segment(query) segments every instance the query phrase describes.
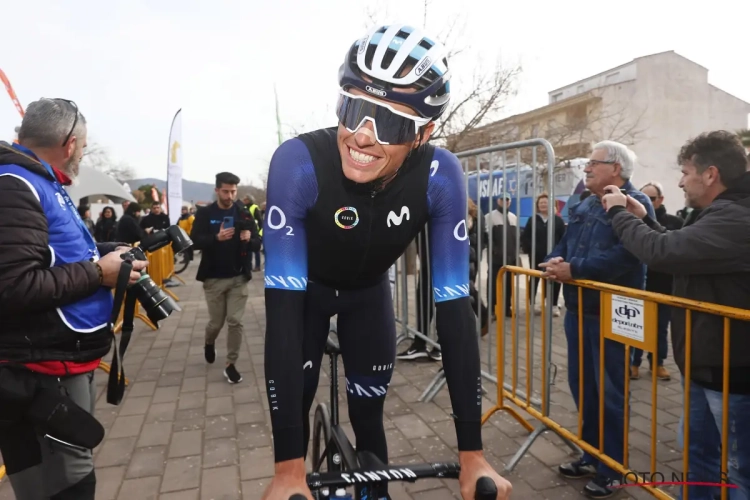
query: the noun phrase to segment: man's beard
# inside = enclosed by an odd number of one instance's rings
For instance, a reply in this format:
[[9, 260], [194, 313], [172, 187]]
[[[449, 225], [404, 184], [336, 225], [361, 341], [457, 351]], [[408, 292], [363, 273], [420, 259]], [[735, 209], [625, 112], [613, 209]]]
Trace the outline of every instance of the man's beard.
[[76, 186], [80, 167], [80, 161], [76, 161], [75, 157], [71, 157], [62, 167], [62, 171], [70, 178]]

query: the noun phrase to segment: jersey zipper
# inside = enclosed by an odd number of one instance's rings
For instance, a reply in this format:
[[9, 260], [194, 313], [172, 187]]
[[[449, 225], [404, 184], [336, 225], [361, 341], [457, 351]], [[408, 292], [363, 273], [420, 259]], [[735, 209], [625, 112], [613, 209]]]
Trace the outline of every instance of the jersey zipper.
[[377, 193], [374, 189], [370, 194], [370, 199], [371, 199], [369, 212], [370, 216], [368, 227], [367, 237], [365, 251], [363, 255], [361, 263], [357, 272], [354, 276], [355, 276], [355, 280], [359, 278], [365, 265], [367, 261], [367, 257], [369, 253], [372, 231], [372, 226], [374, 218], [374, 200]]

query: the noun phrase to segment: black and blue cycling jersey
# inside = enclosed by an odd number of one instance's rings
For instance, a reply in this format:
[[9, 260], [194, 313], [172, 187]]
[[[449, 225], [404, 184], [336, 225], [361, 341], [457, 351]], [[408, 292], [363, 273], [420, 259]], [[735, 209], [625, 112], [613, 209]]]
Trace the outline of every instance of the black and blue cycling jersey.
[[[307, 415], [315, 390], [329, 316], [339, 314], [339, 331], [348, 385], [362, 390], [348, 391], [350, 412], [357, 412], [357, 399], [385, 395], [395, 359], [395, 326], [391, 320], [385, 324], [374, 317], [393, 318], [390, 288], [382, 285], [390, 268], [428, 223], [431, 275], [436, 307], [436, 320], [457, 431], [459, 450], [481, 450], [481, 388], [478, 346], [474, 335], [476, 319], [469, 300], [469, 243], [466, 222], [466, 193], [462, 166], [452, 152], [426, 144], [412, 151], [394, 178], [385, 184], [356, 184], [344, 176], [334, 127], [301, 135], [282, 144], [272, 158], [268, 179], [264, 237], [267, 258], [265, 271], [267, 324], [265, 370], [277, 462], [305, 456]], [[382, 426], [382, 401], [378, 417]], [[348, 331], [342, 331], [342, 317]], [[382, 335], [382, 342], [372, 341]]]

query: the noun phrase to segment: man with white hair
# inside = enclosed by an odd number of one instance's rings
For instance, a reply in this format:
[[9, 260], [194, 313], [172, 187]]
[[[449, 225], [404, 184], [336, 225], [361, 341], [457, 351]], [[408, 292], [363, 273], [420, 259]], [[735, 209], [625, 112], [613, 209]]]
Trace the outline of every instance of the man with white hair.
[[[544, 276], [564, 283], [563, 293], [567, 310], [564, 321], [568, 352], [568, 379], [572, 395], [577, 405], [579, 401], [579, 380], [583, 379], [583, 408], [578, 408], [583, 417], [582, 438], [595, 448], [599, 448], [599, 384], [604, 383], [604, 453], [621, 464], [623, 459], [624, 413], [624, 387], [627, 368], [623, 344], [609, 340], [604, 341], [605, 373], [600, 373], [600, 304], [599, 291], [583, 289], [583, 317], [578, 317], [578, 287], [564, 282], [574, 279], [584, 279], [643, 289], [645, 284], [646, 267], [622, 245], [612, 228], [601, 201], [607, 186], [616, 186], [646, 206], [650, 216], [654, 217], [653, 207], [648, 197], [636, 189], [630, 181], [637, 160], [635, 154], [624, 145], [613, 141], [604, 141], [595, 145], [585, 169], [585, 186], [592, 193], [587, 199], [570, 207], [568, 228], [563, 238], [540, 266], [545, 269]], [[585, 452], [580, 460], [559, 466], [559, 473], [568, 478], [594, 477], [584, 488], [584, 494], [592, 498], [606, 498], [614, 495], [620, 474]], [[579, 360], [579, 320], [583, 322], [583, 359]]]

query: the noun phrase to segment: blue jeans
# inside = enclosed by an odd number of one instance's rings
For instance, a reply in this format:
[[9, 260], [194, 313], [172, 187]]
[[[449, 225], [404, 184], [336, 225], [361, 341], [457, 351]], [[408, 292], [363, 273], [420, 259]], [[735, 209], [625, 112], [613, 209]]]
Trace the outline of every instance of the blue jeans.
[[[662, 366], [668, 355], [668, 340], [667, 340], [669, 324], [671, 320], [672, 308], [664, 304], [658, 304], [657, 329], [657, 346], [658, 366]], [[639, 367], [641, 364], [643, 353], [641, 349], [633, 348], [631, 357], [632, 365]], [[649, 362], [653, 370], [654, 367], [651, 353], [648, 353]]]
[[[686, 480], [721, 483], [721, 455], [722, 393], [705, 388], [692, 381], [690, 387], [690, 405], [689, 474]], [[750, 428], [747, 423], [750, 412], [750, 395], [729, 394], [728, 481], [739, 488], [728, 488], [729, 500], [750, 500]], [[720, 498], [720, 487], [692, 486], [688, 490], [688, 499], [693, 500], [711, 500], [715, 497]], [[678, 433], [678, 445], [684, 450], [684, 416], [680, 422]], [[682, 489], [678, 498], [682, 499]]]
[[[624, 391], [626, 367], [624, 345], [611, 340], [605, 340], [605, 371], [603, 375], [604, 387], [604, 453], [622, 464], [624, 444]], [[583, 408], [577, 408], [583, 415], [583, 422], [582, 439], [595, 448], [599, 448], [599, 385], [602, 379], [600, 372], [600, 317], [584, 315], [583, 340], [583, 367], [584, 393]], [[564, 320], [564, 327], [567, 340], [568, 362], [568, 378], [572, 395], [577, 406], [579, 402], [579, 348], [578, 317], [576, 312], [567, 311]], [[620, 479], [622, 475], [608, 467], [589, 454], [584, 452], [583, 459], [585, 463], [597, 466], [599, 474], [611, 479]]]

